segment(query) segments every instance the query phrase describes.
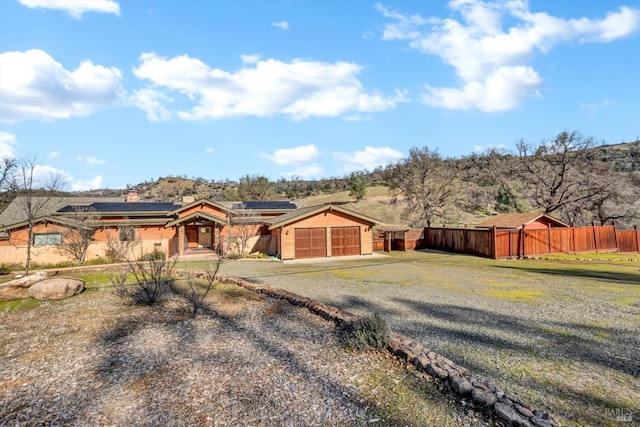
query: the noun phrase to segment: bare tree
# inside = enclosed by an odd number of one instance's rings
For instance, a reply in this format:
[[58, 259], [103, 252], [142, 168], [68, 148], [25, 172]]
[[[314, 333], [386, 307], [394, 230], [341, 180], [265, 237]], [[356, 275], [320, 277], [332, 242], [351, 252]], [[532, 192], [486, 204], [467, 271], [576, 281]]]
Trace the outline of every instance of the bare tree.
[[455, 163], [445, 161], [437, 151], [433, 151], [426, 147], [419, 149], [414, 147], [410, 150], [408, 158], [401, 161], [387, 169], [387, 181], [395, 202], [401, 199], [407, 204], [402, 216], [411, 221], [414, 226], [426, 223], [429, 227], [437, 221], [446, 221], [451, 218], [451, 212], [455, 210], [455, 206], [460, 194], [456, 186], [456, 179], [459, 174], [459, 169]]
[[108, 239], [106, 244], [107, 248], [105, 254], [107, 259], [111, 262], [125, 262], [130, 260], [135, 248], [140, 244], [140, 240], [137, 239], [135, 226], [129, 223], [125, 222], [118, 226], [117, 230], [108, 232]]
[[227, 240], [227, 244], [228, 252], [232, 252], [242, 257], [246, 256], [249, 249], [248, 246], [251, 238], [256, 235], [255, 231], [256, 227], [260, 222], [255, 219], [250, 212], [240, 214], [236, 213], [229, 213], [229, 234]]
[[62, 175], [42, 165], [36, 157], [29, 157], [17, 161], [14, 171], [9, 182], [9, 188], [16, 196], [16, 203], [20, 212], [27, 224], [27, 256], [25, 264], [25, 274], [28, 275], [33, 251], [34, 236], [33, 229], [37, 218], [47, 214], [50, 207], [51, 200], [66, 183]]
[[5, 208], [10, 201], [9, 194], [11, 177], [16, 167], [17, 163], [16, 159], [12, 157], [8, 156], [3, 156], [0, 160], [0, 211]]
[[0, 160], [0, 192], [9, 190], [9, 184], [11, 176], [17, 165], [17, 161], [15, 158], [8, 156], [3, 156]]
[[479, 176], [468, 177], [467, 180], [475, 179], [480, 181], [483, 185], [495, 187], [495, 209], [500, 212], [522, 212], [526, 210], [525, 198], [523, 191], [522, 183], [517, 172], [517, 163], [518, 159], [503, 149], [495, 148], [491, 148], [473, 158], [473, 172]]
[[91, 208], [76, 207], [65, 222], [65, 231], [63, 232], [62, 241], [56, 248], [59, 253], [69, 256], [75, 260], [78, 264], [82, 264], [86, 259], [87, 252], [96, 231], [100, 226], [99, 217]]
[[592, 149], [596, 146], [593, 138], [585, 138], [579, 133], [575, 131], [570, 133], [565, 131], [560, 133], [551, 141], [544, 141], [537, 145], [531, 145], [522, 140], [517, 144], [521, 177], [528, 187], [530, 199], [535, 207], [541, 209], [546, 213], [558, 212], [564, 219], [569, 219], [575, 212], [588, 209], [591, 200], [600, 199], [607, 199], [609, 193], [616, 188], [619, 177], [615, 174], [611, 174], [592, 158]]

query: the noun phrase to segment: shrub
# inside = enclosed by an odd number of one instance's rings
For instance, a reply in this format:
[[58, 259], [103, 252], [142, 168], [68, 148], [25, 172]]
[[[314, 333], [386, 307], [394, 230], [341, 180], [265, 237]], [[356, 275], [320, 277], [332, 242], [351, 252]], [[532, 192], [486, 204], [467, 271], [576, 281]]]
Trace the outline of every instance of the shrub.
[[98, 257], [91, 259], [84, 262], [82, 265], [99, 265], [106, 264], [107, 262], [107, 260], [105, 258], [101, 257]]
[[217, 282], [217, 274], [223, 260], [222, 255], [218, 255], [217, 259], [206, 266], [205, 270], [198, 275], [193, 275], [188, 278], [186, 286], [180, 287], [174, 285], [172, 288], [173, 293], [179, 298], [178, 301], [180, 308], [194, 318], [201, 312], [207, 308], [205, 300], [210, 291], [214, 288]]
[[390, 340], [390, 330], [386, 322], [380, 316], [378, 312], [374, 312], [372, 315], [361, 317], [351, 321], [344, 322], [340, 327], [339, 332], [347, 347], [357, 351], [376, 350], [381, 350], [386, 348]]
[[[127, 270], [111, 277], [111, 282], [114, 287], [115, 294], [128, 303], [143, 305], [154, 305], [160, 302], [168, 295], [171, 290], [173, 282], [173, 269], [175, 265], [175, 261], [166, 261], [163, 259], [153, 259], [148, 262], [129, 262]], [[133, 284], [127, 284], [128, 276], [133, 278]]]
[[166, 256], [165, 252], [157, 249], [156, 248], [153, 252], [143, 255], [140, 259], [140, 261], [148, 261], [165, 260]]
[[6, 263], [2, 262], [4, 263], [0, 263], [0, 275], [4, 275], [8, 274], [12, 271], [21, 269], [21, 267], [15, 264], [10, 263]]

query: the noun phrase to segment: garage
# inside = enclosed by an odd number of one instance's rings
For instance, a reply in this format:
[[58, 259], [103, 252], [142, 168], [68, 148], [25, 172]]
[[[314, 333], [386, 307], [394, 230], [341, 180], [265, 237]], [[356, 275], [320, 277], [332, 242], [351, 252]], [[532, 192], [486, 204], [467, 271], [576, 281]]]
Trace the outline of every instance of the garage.
[[361, 254], [360, 247], [360, 226], [353, 226], [351, 227], [333, 227], [331, 230], [331, 242], [332, 248], [331, 253], [333, 257], [338, 256], [359, 255]]
[[379, 222], [375, 219], [339, 206], [329, 204], [299, 208], [294, 211], [279, 216], [272, 219], [269, 229], [276, 239], [276, 245], [280, 258], [284, 261], [299, 259], [322, 258], [337, 258], [349, 255], [369, 255], [373, 253], [373, 241], [372, 228]]
[[308, 258], [327, 257], [326, 232], [326, 228], [295, 228], [295, 259]]

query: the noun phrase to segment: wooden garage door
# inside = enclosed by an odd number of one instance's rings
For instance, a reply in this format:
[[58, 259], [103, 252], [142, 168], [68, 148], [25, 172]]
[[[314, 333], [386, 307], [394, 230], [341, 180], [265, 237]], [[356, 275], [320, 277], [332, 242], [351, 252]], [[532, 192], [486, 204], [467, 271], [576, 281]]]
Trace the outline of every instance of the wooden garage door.
[[336, 227], [332, 228], [332, 256], [361, 255], [360, 244], [360, 227], [356, 226], [357, 227]]
[[295, 259], [306, 258], [326, 257], [327, 253], [326, 248], [326, 228], [299, 228], [295, 230]]

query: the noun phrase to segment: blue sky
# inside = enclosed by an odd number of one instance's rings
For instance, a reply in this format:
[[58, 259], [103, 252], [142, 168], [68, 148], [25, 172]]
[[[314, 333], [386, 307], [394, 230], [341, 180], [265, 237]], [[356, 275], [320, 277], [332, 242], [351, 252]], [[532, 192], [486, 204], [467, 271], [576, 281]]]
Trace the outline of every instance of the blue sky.
[[495, 145], [512, 149], [519, 139], [537, 142], [568, 129], [610, 144], [633, 141], [640, 137], [640, 0], [385, 1], [45, 0], [0, 0], [0, 154], [21, 158], [35, 155], [47, 169], [65, 175], [69, 189], [117, 188], [168, 175], [236, 180], [247, 174], [260, 174], [275, 179], [297, 176], [309, 179], [344, 175], [355, 170], [371, 169], [405, 157], [411, 147], [429, 146], [447, 156], [461, 156]]

